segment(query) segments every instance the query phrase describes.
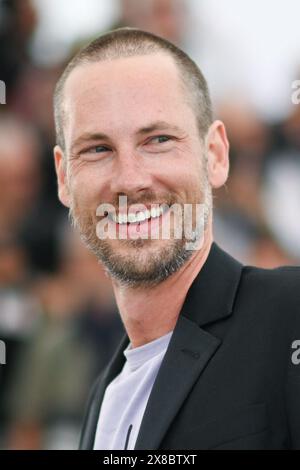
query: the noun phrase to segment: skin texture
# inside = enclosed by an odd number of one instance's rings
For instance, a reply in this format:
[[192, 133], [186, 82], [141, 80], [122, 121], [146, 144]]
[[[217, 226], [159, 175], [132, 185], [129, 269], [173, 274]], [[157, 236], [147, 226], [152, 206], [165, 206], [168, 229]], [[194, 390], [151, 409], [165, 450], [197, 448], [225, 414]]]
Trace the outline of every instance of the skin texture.
[[[204, 140], [200, 139], [195, 113], [191, 107], [176, 67], [172, 59], [164, 53], [119, 59], [80, 66], [71, 72], [65, 86], [64, 105], [67, 118], [65, 124], [65, 152], [56, 145], [54, 152], [60, 201], [69, 208], [81, 232], [89, 245], [106, 266], [111, 267], [110, 261], [124, 274], [124, 270], [136, 280], [132, 286], [110, 271], [119, 311], [133, 347], [139, 346], [166, 334], [174, 328], [185, 297], [191, 284], [207, 258], [212, 241], [211, 189], [222, 186], [228, 177], [228, 143], [224, 126], [220, 121], [213, 122]], [[118, 198], [121, 194], [128, 196], [128, 205], [135, 203], [205, 203], [207, 207], [207, 221], [203, 245], [200, 250], [190, 252], [175, 272], [156, 283], [146, 282], [161, 265], [183, 254], [183, 240], [145, 240], [137, 244], [129, 240], [99, 240], [95, 237], [96, 209], [100, 203], [105, 202], [117, 206]], [[102, 138], [83, 140], [83, 135], [101, 133]]]

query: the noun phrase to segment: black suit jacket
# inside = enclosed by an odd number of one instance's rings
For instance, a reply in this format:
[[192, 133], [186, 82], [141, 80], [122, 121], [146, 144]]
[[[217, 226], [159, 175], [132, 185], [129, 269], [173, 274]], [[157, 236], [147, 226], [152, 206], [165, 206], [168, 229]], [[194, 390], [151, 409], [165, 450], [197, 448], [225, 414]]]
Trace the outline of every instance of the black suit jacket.
[[[300, 363], [295, 340], [300, 340], [300, 267], [284, 267], [272, 270], [266, 270], [242, 265], [213, 243], [206, 262], [191, 286], [181, 311], [168, 348], [155, 381], [143, 418], [135, 449], [155, 450], [160, 449], [273, 449], [300, 448]], [[111, 362], [97, 381], [91, 393], [80, 441], [80, 449], [92, 449], [101, 405], [106, 387], [120, 371], [124, 363], [123, 351], [130, 341], [126, 335]]]

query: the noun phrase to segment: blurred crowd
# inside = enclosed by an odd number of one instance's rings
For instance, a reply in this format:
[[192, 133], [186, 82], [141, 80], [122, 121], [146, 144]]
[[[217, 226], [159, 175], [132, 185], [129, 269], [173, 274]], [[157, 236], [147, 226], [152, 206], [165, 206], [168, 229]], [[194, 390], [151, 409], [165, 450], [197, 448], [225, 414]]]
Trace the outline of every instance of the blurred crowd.
[[[110, 358], [124, 331], [113, 298], [110, 282], [99, 264], [83, 245], [68, 223], [68, 214], [58, 201], [52, 150], [55, 143], [52, 106], [52, 97], [54, 86], [68, 59], [47, 66], [36, 63], [30, 51], [30, 44], [38, 23], [38, 16], [32, 0], [2, 0], [0, 14], [0, 79], [6, 83], [6, 105], [0, 105], [0, 339], [5, 341], [7, 365], [0, 365], [0, 448], [29, 449], [76, 448], [84, 407], [91, 384]], [[281, 122], [265, 122], [246, 100], [237, 99], [232, 95], [222, 97], [215, 104], [215, 114], [225, 122], [231, 146], [231, 168], [228, 183], [214, 194], [215, 221], [214, 226], [216, 241], [229, 252], [245, 263], [271, 268], [284, 264], [300, 264], [300, 217], [298, 217], [300, 196], [300, 106], [291, 106], [290, 114]], [[109, 27], [134, 26], [151, 31], [185, 48], [187, 0], [119, 0], [119, 20]], [[70, 57], [82, 44], [76, 43], [70, 53]]]

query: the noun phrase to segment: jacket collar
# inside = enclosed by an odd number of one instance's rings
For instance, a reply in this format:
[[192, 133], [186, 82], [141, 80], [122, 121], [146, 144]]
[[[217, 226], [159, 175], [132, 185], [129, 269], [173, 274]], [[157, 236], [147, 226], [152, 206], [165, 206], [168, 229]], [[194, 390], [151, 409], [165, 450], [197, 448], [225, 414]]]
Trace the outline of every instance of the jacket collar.
[[181, 313], [183, 315], [195, 322], [201, 327], [207, 324], [224, 318], [228, 316], [232, 313], [234, 303], [243, 265], [225, 252], [213, 241], [207, 260], [193, 282], [186, 297]]
[[[212, 243], [208, 258], [189, 289], [168, 347], [150, 395], [141, 425], [135, 448], [153, 450], [158, 449], [161, 442], [179, 409], [183, 403], [196, 380], [198, 379], [212, 357], [223, 341], [202, 329], [203, 325], [222, 320], [231, 315], [242, 271], [242, 265], [218, 247], [217, 243]], [[116, 353], [102, 375], [95, 398], [92, 405], [81, 442], [80, 448], [92, 449], [100, 410], [106, 387], [121, 370], [125, 361], [123, 352], [129, 342], [128, 336], [125, 335]]]

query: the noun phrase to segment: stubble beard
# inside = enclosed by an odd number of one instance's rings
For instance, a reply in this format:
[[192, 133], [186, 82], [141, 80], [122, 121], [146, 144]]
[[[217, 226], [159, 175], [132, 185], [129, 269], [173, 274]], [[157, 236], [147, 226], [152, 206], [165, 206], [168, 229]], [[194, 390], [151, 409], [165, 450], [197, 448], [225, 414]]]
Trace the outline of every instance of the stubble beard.
[[[98, 238], [96, 231], [97, 220], [96, 216], [81, 209], [76, 198], [73, 198], [69, 212], [69, 217], [73, 226], [78, 230], [81, 238], [84, 243], [103, 266], [109, 276], [123, 286], [134, 288], [152, 287], [160, 283], [176, 272], [190, 259], [194, 252], [186, 247], [187, 241], [184, 236], [179, 239], [173, 238], [166, 240], [136, 239], [137, 240], [110, 240]], [[206, 173], [202, 183], [202, 200], [198, 202], [204, 205], [204, 219], [203, 223], [204, 233], [195, 233], [195, 243], [205, 235], [208, 223], [212, 210], [212, 194], [210, 185]]]

